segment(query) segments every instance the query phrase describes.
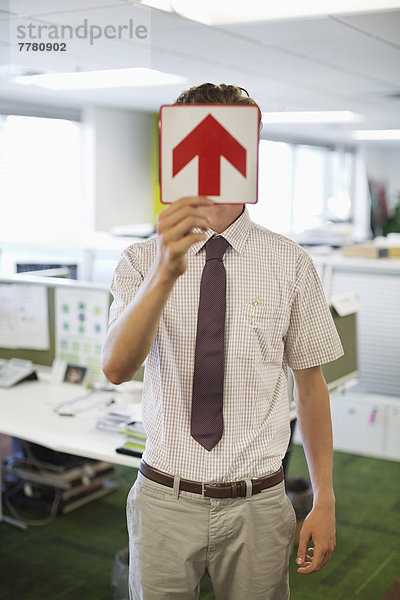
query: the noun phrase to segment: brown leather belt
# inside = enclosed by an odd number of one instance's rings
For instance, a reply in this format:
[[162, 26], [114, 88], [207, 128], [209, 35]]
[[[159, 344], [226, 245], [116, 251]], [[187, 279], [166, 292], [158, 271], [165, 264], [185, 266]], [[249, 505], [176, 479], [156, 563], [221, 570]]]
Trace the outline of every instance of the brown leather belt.
[[[202, 483], [184, 479], [180, 479], [179, 490], [190, 492], [202, 495], [212, 498], [227, 498], [246, 497], [246, 493], [247, 485], [245, 481], [241, 481], [226, 483]], [[139, 469], [143, 476], [157, 483], [168, 487], [173, 488], [174, 484], [174, 477], [168, 474], [155, 469], [148, 465], [145, 461], [141, 460]], [[279, 484], [284, 478], [282, 466], [278, 471], [268, 476], [251, 480], [252, 484], [252, 495], [260, 493], [261, 491]]]

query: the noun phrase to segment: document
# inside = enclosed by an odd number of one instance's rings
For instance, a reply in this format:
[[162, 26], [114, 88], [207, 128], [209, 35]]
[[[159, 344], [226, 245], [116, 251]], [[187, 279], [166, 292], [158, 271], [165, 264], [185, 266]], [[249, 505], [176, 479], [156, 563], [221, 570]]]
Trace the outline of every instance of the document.
[[109, 290], [101, 290], [56, 288], [55, 293], [56, 358], [60, 358], [70, 364], [84, 366], [89, 368], [95, 380], [104, 379], [101, 367], [101, 347], [107, 331], [107, 327], [109, 303]]
[[47, 288], [43, 285], [3, 283], [0, 286], [0, 347], [9, 348], [30, 349], [47, 350], [50, 344], [49, 335], [49, 328]]

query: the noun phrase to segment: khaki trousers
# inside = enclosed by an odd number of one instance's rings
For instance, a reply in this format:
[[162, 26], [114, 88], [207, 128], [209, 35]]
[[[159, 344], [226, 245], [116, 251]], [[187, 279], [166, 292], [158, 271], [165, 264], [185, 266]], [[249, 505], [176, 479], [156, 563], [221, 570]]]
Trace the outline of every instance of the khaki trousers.
[[196, 600], [199, 595], [200, 580], [205, 573], [211, 578], [216, 600], [289, 600], [288, 562], [296, 521], [294, 510], [284, 490], [283, 482], [256, 495], [243, 498], [217, 500], [203, 497], [193, 493], [178, 491], [179, 478], [175, 478], [174, 490], [146, 479], [140, 472], [129, 494], [127, 502], [127, 516], [130, 547], [130, 570], [129, 583], [131, 600]]

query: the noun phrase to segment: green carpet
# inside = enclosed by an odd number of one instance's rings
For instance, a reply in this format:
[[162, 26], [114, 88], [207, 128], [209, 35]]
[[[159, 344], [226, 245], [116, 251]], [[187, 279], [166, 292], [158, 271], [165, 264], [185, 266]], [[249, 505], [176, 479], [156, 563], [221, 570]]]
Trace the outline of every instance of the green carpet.
[[[50, 525], [43, 527], [29, 527], [25, 532], [0, 523], [0, 600], [111, 600], [110, 577], [115, 553], [127, 545], [124, 508], [128, 490], [136, 475], [134, 470], [121, 467], [116, 471], [120, 486], [117, 491], [68, 515], [59, 517]], [[337, 505], [337, 548], [328, 565], [320, 572], [310, 576], [297, 575], [293, 552], [290, 569], [292, 600], [380, 600], [400, 577], [400, 464], [395, 462], [364, 458], [335, 452], [334, 470]], [[302, 448], [294, 447], [289, 467], [289, 475], [306, 475], [307, 471]], [[214, 600], [211, 584], [205, 578], [202, 582], [201, 600]]]
[[[343, 453], [334, 453], [334, 474], [336, 501], [337, 533], [337, 548], [325, 568], [319, 572], [308, 576], [302, 576], [298, 574], [292, 557], [290, 572], [292, 600], [380, 600], [394, 584], [400, 575], [400, 464], [396, 462], [359, 457]], [[296, 446], [291, 459], [289, 473], [306, 475], [307, 471], [303, 450]]]

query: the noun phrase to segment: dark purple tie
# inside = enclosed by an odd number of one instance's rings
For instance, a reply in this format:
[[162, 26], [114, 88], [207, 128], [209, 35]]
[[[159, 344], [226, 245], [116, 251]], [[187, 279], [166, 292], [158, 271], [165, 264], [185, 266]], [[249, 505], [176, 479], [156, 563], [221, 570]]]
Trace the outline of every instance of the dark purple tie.
[[207, 450], [211, 451], [221, 438], [223, 431], [223, 399], [224, 377], [224, 347], [226, 296], [226, 272], [222, 259], [225, 251], [229, 244], [224, 238], [219, 236], [209, 239], [206, 245], [206, 263], [204, 267], [201, 281], [196, 343], [192, 401], [191, 426], [191, 436]]

